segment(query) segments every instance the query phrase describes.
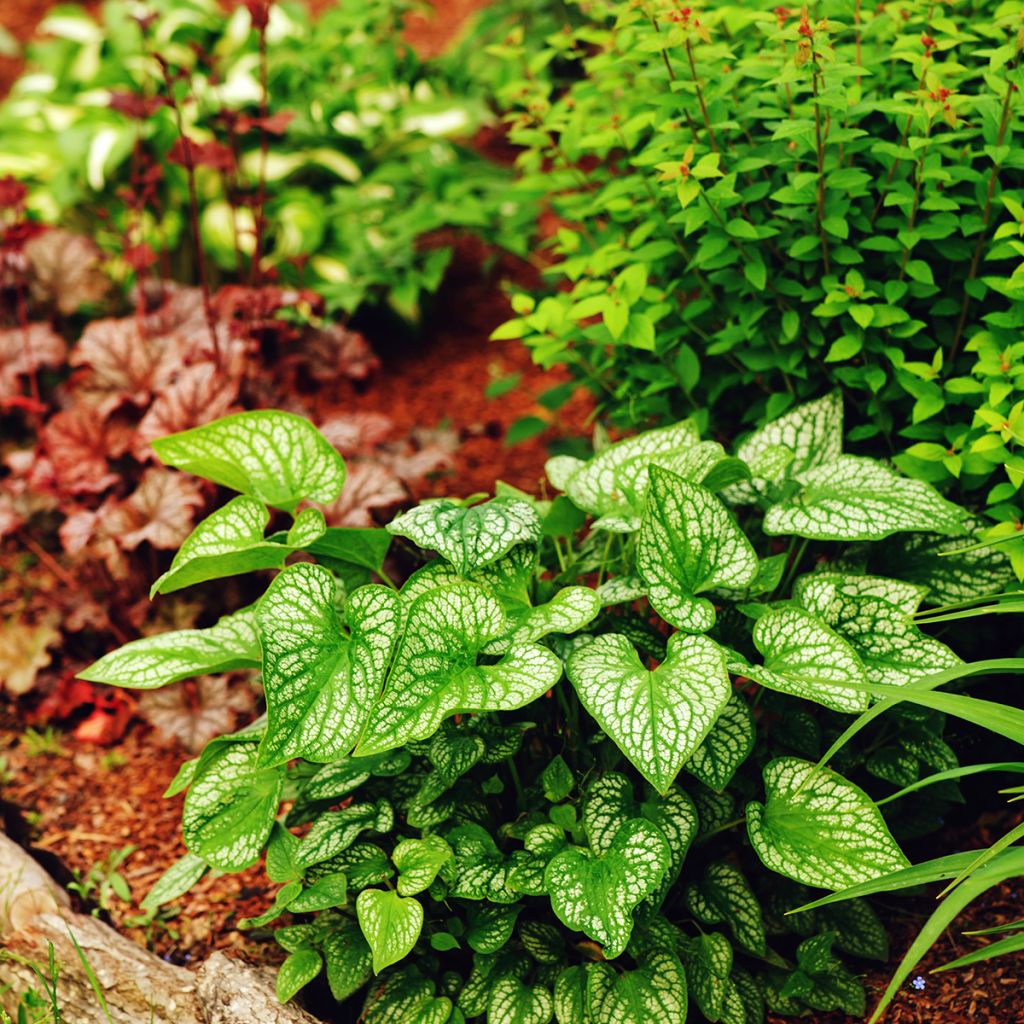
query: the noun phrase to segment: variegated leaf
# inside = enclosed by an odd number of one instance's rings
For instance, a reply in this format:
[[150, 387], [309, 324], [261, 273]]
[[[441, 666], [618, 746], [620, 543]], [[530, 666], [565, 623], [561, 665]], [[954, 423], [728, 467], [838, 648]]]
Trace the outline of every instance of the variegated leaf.
[[680, 770], [710, 730], [731, 695], [731, 688], [722, 649], [707, 637], [676, 634], [670, 639], [665, 660], [652, 672], [643, 666], [630, 640], [618, 634], [603, 634], [571, 655], [565, 670], [586, 709], [641, 773], [661, 792], [666, 792]]
[[391, 972], [378, 982], [369, 987], [359, 1020], [360, 1024], [447, 1024], [452, 1012], [452, 1002], [446, 997], [434, 995], [435, 984], [421, 975], [415, 968]]
[[489, 643], [483, 650], [486, 654], [501, 653], [516, 645], [540, 640], [552, 633], [575, 634], [591, 622], [600, 611], [601, 603], [595, 591], [589, 587], [571, 586], [559, 590], [549, 602], [525, 610], [519, 615], [512, 616], [515, 624], [505, 635]]
[[808, 471], [802, 478], [803, 488], [794, 495], [768, 509], [762, 527], [767, 535], [794, 535], [811, 539], [840, 541], [878, 540], [898, 532], [938, 532], [949, 535], [964, 534], [965, 511], [943, 498], [929, 483], [903, 477], [874, 459], [845, 455]]
[[866, 710], [870, 703], [866, 687], [868, 683], [866, 670], [852, 646], [815, 616], [801, 608], [779, 605], [764, 612], [754, 626], [753, 641], [765, 660], [763, 665], [736, 664], [729, 667], [769, 688], [818, 703], [841, 712], [856, 713]]
[[596, 1024], [685, 1024], [687, 1013], [687, 983], [683, 966], [673, 953], [658, 949], [640, 960], [635, 970], [618, 971], [610, 964], [598, 962], [590, 965], [587, 974], [588, 1011]]
[[[913, 597], [908, 592], [909, 585], [895, 581], [890, 589], [883, 585], [889, 582], [875, 577], [860, 578], [821, 573], [801, 577], [794, 588], [794, 598], [852, 645], [865, 667], [869, 682], [892, 686], [902, 686], [917, 678], [963, 663], [949, 647], [920, 630], [909, 618], [921, 597], [915, 589]], [[880, 593], [903, 599], [903, 606], [892, 602]], [[875, 582], [858, 584], [858, 579]]]
[[316, 880], [288, 903], [288, 910], [293, 913], [309, 913], [344, 906], [348, 897], [347, 876], [342, 872], [334, 872]]
[[496, 498], [475, 506], [467, 506], [448, 500], [429, 501], [396, 517], [387, 527], [390, 533], [406, 537], [425, 549], [437, 551], [463, 576], [500, 559], [516, 546], [537, 541], [541, 533], [541, 521], [531, 504], [512, 498]]
[[[264, 532], [270, 517], [266, 506], [252, 497], [238, 496], [200, 522], [186, 539], [176, 554], [169, 569], [153, 583], [150, 595], [170, 593], [201, 582], [263, 569], [281, 568], [296, 546], [292, 546], [290, 530], [287, 543], [276, 543], [265, 538]], [[299, 540], [324, 532], [323, 513], [310, 509], [302, 512], [292, 528]]]
[[477, 654], [507, 628], [507, 618], [497, 599], [480, 587], [469, 583], [445, 586], [420, 596], [409, 611], [405, 635], [395, 657], [384, 694], [373, 708], [358, 751], [361, 756], [376, 753], [431, 736], [446, 717], [456, 713], [513, 710], [526, 705], [556, 684], [562, 673], [561, 661], [550, 651], [533, 643], [513, 645], [496, 665], [476, 665]]
[[766, 934], [760, 903], [741, 872], [728, 861], [715, 861], [708, 866], [701, 881], [690, 883], [685, 890], [686, 903], [694, 917], [703, 925], [726, 923], [740, 946], [758, 957], [766, 954]]
[[753, 750], [755, 735], [754, 721], [745, 698], [735, 692], [723, 709], [715, 724], [685, 765], [686, 770], [712, 789], [721, 791], [728, 785], [736, 771], [743, 763]]
[[712, 492], [654, 464], [650, 470], [650, 484], [636, 551], [637, 568], [646, 585], [649, 598], [656, 611], [667, 621], [678, 628], [693, 633], [707, 632], [714, 624], [715, 613], [713, 604], [699, 594], [718, 587], [742, 588], [750, 584], [757, 576], [759, 564], [757, 554], [728, 510]]
[[209, 865], [201, 858], [191, 853], [186, 853], [166, 870], [148, 892], [140, 905], [143, 910], [155, 911], [161, 906], [187, 893], [209, 869]]
[[798, 406], [752, 433], [737, 449], [736, 455], [751, 467], [753, 478], [750, 482], [742, 482], [727, 489], [724, 495], [733, 503], [753, 503], [759, 495], [767, 493], [770, 485], [787, 471], [796, 479], [801, 480], [809, 469], [838, 459], [842, 451], [843, 429], [843, 409], [840, 391], [833, 391], [822, 398]]
[[360, 928], [372, 952], [374, 974], [378, 974], [385, 968], [405, 958], [412, 950], [421, 932], [424, 916], [422, 904], [414, 898], [405, 898], [392, 891], [366, 889], [361, 892], [355, 902]]
[[554, 1010], [551, 993], [541, 985], [526, 985], [516, 977], [508, 976], [498, 979], [492, 988], [487, 1008], [487, 1024], [550, 1024]]
[[606, 581], [596, 591], [602, 606], [608, 606], [625, 603], [631, 603], [644, 597], [646, 593], [646, 588], [643, 580], [639, 576], [626, 575], [614, 577]]
[[603, 946], [606, 958], [613, 959], [624, 951], [633, 928], [632, 910], [657, 888], [669, 867], [670, 853], [664, 834], [658, 827], [642, 819], [631, 819], [620, 828], [606, 851], [600, 857], [575, 847], [567, 849], [552, 859], [545, 872], [545, 882], [555, 914], [569, 928], [583, 932]]
[[335, 857], [349, 848], [363, 831], [371, 830], [382, 832], [389, 830], [393, 821], [393, 812], [386, 800], [378, 803], [354, 803], [339, 810], [321, 814], [300, 841], [294, 855], [294, 861], [301, 870]]
[[273, 827], [283, 792], [285, 779], [283, 771], [258, 767], [258, 747], [255, 742], [225, 738], [213, 741], [202, 754], [184, 804], [182, 822], [184, 841], [189, 850], [213, 866], [225, 871], [240, 871], [257, 861]]
[[592, 1024], [593, 1019], [587, 1011], [587, 968], [581, 965], [565, 968], [556, 979], [553, 992], [553, 1008], [557, 1024]]
[[521, 906], [480, 905], [469, 911], [466, 934], [466, 942], [475, 952], [485, 954], [497, 952], [505, 946], [514, 931], [517, 917], [522, 910]]
[[746, 809], [748, 831], [752, 845], [763, 863], [770, 869], [808, 885], [837, 890], [910, 866], [873, 802], [862, 790], [832, 771], [795, 758], [779, 758], [765, 766], [764, 775], [767, 798], [765, 804], [750, 802]]
[[334, 924], [334, 928], [321, 944], [325, 962], [327, 979], [332, 995], [338, 1002], [342, 1002], [361, 988], [372, 976], [372, 954], [356, 921], [347, 917], [339, 917]]
[[721, 1016], [728, 993], [730, 975], [733, 959], [733, 951], [728, 939], [720, 933], [710, 931], [686, 942], [684, 963], [690, 994], [700, 1010], [708, 1020], [717, 1021]]
[[371, 707], [383, 689], [385, 675], [401, 628], [400, 598], [392, 590], [376, 585], [360, 587], [351, 594], [346, 607], [347, 635], [343, 631], [336, 608], [336, 587], [332, 573], [318, 565], [298, 564], [277, 575], [260, 603], [257, 618], [264, 657], [263, 673], [269, 722], [261, 747], [261, 764], [280, 764], [297, 757], [314, 762], [328, 763], [349, 753], [361, 735]]
[[340, 494], [345, 478], [345, 466], [342, 458], [310, 422], [299, 416], [278, 410], [257, 410], [228, 416], [205, 425], [151, 442], [153, 447], [163, 463], [195, 474], [276, 507], [291, 511], [304, 499], [330, 503]]
[[404, 839], [396, 845], [392, 854], [392, 859], [399, 872], [396, 888], [401, 896], [410, 896], [415, 895], [429, 888], [443, 865], [453, 858], [453, 851], [447, 842], [439, 835], [428, 835], [421, 839]]
[[154, 689], [179, 680], [202, 674], [216, 674], [244, 668], [260, 667], [261, 651], [255, 621], [256, 606], [254, 605], [220, 619], [215, 625], [206, 629], [177, 630], [151, 635], [128, 643], [101, 658], [77, 674], [79, 678], [134, 689]]
[[287, 1003], [304, 987], [317, 977], [323, 967], [320, 952], [310, 947], [303, 947], [289, 954], [279, 969], [276, 980], [276, 992], [279, 1003]]

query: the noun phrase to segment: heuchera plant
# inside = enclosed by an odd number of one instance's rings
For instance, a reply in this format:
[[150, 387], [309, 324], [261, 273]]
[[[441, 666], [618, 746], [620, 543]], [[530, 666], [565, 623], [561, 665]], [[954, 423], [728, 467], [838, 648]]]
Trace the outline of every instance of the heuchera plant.
[[501, 88], [524, 190], [544, 194], [557, 218], [549, 291], [515, 296], [516, 315], [495, 336], [523, 339], [541, 365], [566, 364], [594, 390], [602, 413], [618, 427], [658, 425], [701, 411], [715, 431], [762, 423], [831, 386], [842, 387], [850, 415], [850, 439], [895, 462], [905, 473], [961, 495], [998, 523], [987, 538], [1003, 544], [1024, 578], [1019, 488], [1024, 477], [1021, 325], [1023, 312], [1021, 167], [1021, 9], [1017, 3], [980, 3], [961, 9], [919, 0], [896, 4], [845, 0], [827, 5], [827, 18], [773, 2], [685, 6], [659, 0], [568, 4], [563, 31], [511, 36], [491, 52], [518, 73]]
[[[771, 1011], [864, 1011], [865, 994], [856, 975], [863, 958], [886, 959], [886, 934], [868, 903], [852, 900], [786, 917], [818, 889], [843, 890], [909, 866], [892, 831], [911, 835], [929, 808], [899, 788], [957, 766], [942, 736], [943, 716], [920, 702], [901, 704], [899, 728], [871, 746], [845, 745], [828, 767], [814, 761], [854, 715], [962, 662], [951, 649], [913, 624], [917, 607], [998, 591], [1009, 571], [1001, 555], [971, 546], [963, 512], [926, 483], [905, 478], [879, 462], [842, 453], [842, 404], [836, 393], [796, 409], [749, 437], [733, 456], [686, 421], [608, 445], [588, 460], [554, 457], [547, 473], [562, 495], [542, 502], [503, 487], [492, 501], [432, 500], [401, 514], [385, 529], [329, 529], [306, 501], [330, 502], [345, 484], [343, 460], [307, 421], [279, 411], [242, 413], [153, 443], [162, 461], [240, 493], [196, 527], [153, 589], [157, 594], [256, 569], [279, 569], [262, 599], [207, 628], [159, 634], [129, 643], [89, 667], [84, 679], [149, 690], [193, 675], [248, 667], [262, 672], [267, 714], [240, 732], [215, 739], [180, 771], [168, 794], [186, 790], [182, 826], [188, 853], [149, 893], [151, 907], [181, 895], [208, 870], [238, 871], [264, 859], [277, 895], [253, 928], [291, 914], [275, 936], [288, 952], [277, 986], [286, 1001], [323, 971], [336, 1000], [359, 999], [366, 1024], [486, 1020], [492, 1024], [678, 1024], [692, 1006], [709, 1021], [757, 1024]], [[382, 565], [395, 536], [406, 549], [435, 552], [397, 588]], [[864, 787], [900, 795], [880, 809]]]

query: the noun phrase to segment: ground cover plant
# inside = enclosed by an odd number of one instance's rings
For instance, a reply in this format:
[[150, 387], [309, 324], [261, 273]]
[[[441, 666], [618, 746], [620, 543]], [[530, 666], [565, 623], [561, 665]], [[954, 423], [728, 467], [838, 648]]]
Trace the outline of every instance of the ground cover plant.
[[823, 8], [762, 4], [681, 5], [645, 2], [571, 3], [557, 9], [558, 31], [511, 33], [490, 51], [507, 69], [501, 88], [511, 139], [525, 148], [517, 161], [524, 191], [543, 193], [558, 221], [546, 243], [554, 257], [547, 291], [515, 296], [517, 316], [498, 331], [500, 337], [521, 337], [542, 365], [566, 364], [593, 389], [606, 420], [619, 427], [657, 425], [695, 414], [715, 432], [733, 437], [836, 385], [844, 392], [851, 443], [983, 509], [992, 527], [986, 538], [1003, 543], [1022, 575], [1020, 439], [1022, 352], [1018, 337], [1023, 308], [1021, 167], [1021, 5], [1007, 1], [963, 4], [840, 2]]
[[362, 304], [385, 304], [408, 321], [419, 320], [421, 299], [437, 290], [452, 250], [438, 230], [465, 227], [518, 252], [527, 236], [529, 211], [509, 198], [506, 173], [453, 139], [467, 139], [492, 116], [476, 91], [454, 91], [438, 67], [422, 61], [399, 35], [408, 5], [401, 0], [370, 0], [328, 6], [315, 18], [306, 4], [275, 4], [259, 0], [226, 8], [212, 0], [149, 4], [143, 17], [131, 2], [108, 0], [95, 17], [76, 7], [56, 7], [41, 27], [49, 37], [30, 46], [29, 69], [0, 108], [0, 128], [7, 142], [0, 170], [32, 186], [28, 207], [42, 220], [84, 231], [118, 259], [114, 267], [127, 279], [161, 256], [163, 274], [194, 283], [212, 279], [274, 280], [317, 288], [331, 312], [354, 313]]
[[[766, 1013], [866, 1009], [858, 973], [865, 959], [889, 957], [885, 932], [868, 901], [845, 901], [789, 916], [818, 891], [865, 885], [911, 866], [899, 843], [931, 831], [957, 796], [958, 757], [943, 739], [944, 713], [983, 720], [986, 702], [958, 693], [935, 699], [936, 686], [972, 672], [954, 650], [913, 622], [922, 601], [937, 607], [1001, 591], [1011, 570], [1002, 553], [970, 544], [968, 516], [925, 482], [910, 480], [875, 460], [843, 453], [842, 405], [834, 394], [767, 425], [732, 456], [688, 420], [607, 446], [587, 460], [556, 456], [547, 471], [560, 496], [545, 502], [500, 486], [497, 498], [429, 501], [395, 517], [384, 531], [329, 528], [315, 506], [343, 494], [346, 466], [338, 453], [305, 419], [277, 411], [243, 413], [153, 442], [161, 461], [238, 493], [198, 525], [153, 588], [155, 595], [253, 570], [279, 569], [262, 599], [207, 629], [165, 633], [128, 643], [82, 673], [89, 680], [145, 691], [227, 667], [261, 671], [267, 714], [243, 730], [215, 739], [181, 770], [169, 793], [187, 792], [182, 816], [187, 853], [146, 898], [151, 908], [182, 895], [208, 870], [238, 871], [264, 858], [269, 879], [281, 887], [254, 929], [291, 915], [274, 935], [288, 952], [277, 986], [287, 1000], [323, 973], [335, 1000], [353, 999], [366, 1021], [606, 1022], [703, 1018], [753, 1024]], [[400, 586], [382, 567], [395, 540], [412, 573]], [[860, 728], [884, 709], [894, 727], [861, 743]], [[1020, 741], [1019, 723], [1009, 715], [996, 731]]]

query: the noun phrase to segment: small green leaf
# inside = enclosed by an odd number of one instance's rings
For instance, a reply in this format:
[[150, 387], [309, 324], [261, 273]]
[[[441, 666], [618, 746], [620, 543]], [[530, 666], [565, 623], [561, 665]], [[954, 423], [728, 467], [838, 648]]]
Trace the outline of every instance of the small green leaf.
[[276, 410], [259, 410], [231, 415], [202, 426], [153, 441], [152, 446], [163, 463], [205, 478], [275, 507], [291, 512], [303, 499], [330, 503], [340, 494], [345, 478], [345, 465], [340, 455], [307, 420], [293, 414]]
[[297, 950], [289, 955], [279, 969], [276, 982], [277, 999], [282, 1003], [286, 1003], [319, 974], [322, 967], [322, 960], [319, 952], [308, 947]]
[[750, 802], [746, 809], [749, 838], [756, 852], [766, 867], [808, 885], [836, 890], [906, 868], [910, 864], [893, 839], [878, 809], [863, 791], [834, 772], [795, 758], [783, 758], [770, 762], [764, 769], [767, 803]]
[[727, 509], [714, 493], [656, 465], [651, 467], [646, 508], [637, 544], [637, 569], [646, 583], [651, 603], [661, 616], [677, 628], [694, 633], [705, 632], [714, 625], [715, 611], [710, 601], [697, 595], [716, 587], [742, 588], [750, 584], [758, 574], [757, 554]]
[[288, 910], [293, 913], [303, 913], [319, 911], [344, 906], [347, 901], [348, 888], [346, 875], [342, 872], [334, 872], [318, 879], [288, 903]]
[[497, 561], [517, 545], [537, 541], [541, 533], [541, 521], [531, 504], [515, 498], [496, 498], [482, 504], [468, 507], [449, 500], [430, 501], [397, 516], [387, 527], [390, 533], [407, 537], [422, 548], [439, 552], [463, 575]]
[[405, 958], [412, 950], [421, 932], [424, 917], [423, 908], [420, 902], [413, 898], [405, 898], [392, 891], [366, 889], [359, 894], [356, 903], [357, 914], [360, 928], [372, 952], [374, 973], [378, 974], [385, 968]]
[[659, 828], [644, 819], [632, 819], [622, 826], [606, 851], [598, 857], [576, 848], [566, 849], [551, 860], [545, 872], [545, 882], [555, 914], [569, 928], [583, 932], [604, 946], [606, 958], [613, 959], [624, 951], [632, 931], [632, 910], [657, 888], [668, 868], [670, 856], [667, 841]]
[[333, 930], [323, 941], [322, 950], [326, 966], [327, 980], [333, 996], [338, 1002], [342, 1002], [361, 988], [370, 979], [372, 970], [372, 955], [356, 921], [350, 918], [343, 917], [338, 919]]
[[865, 688], [868, 683], [867, 674], [863, 664], [852, 646], [815, 616], [802, 609], [788, 606], [771, 607], [757, 619], [753, 632], [754, 643], [765, 659], [763, 665], [737, 664], [734, 669], [767, 687], [818, 703], [841, 712], [856, 713], [867, 709], [871, 699]]
[[346, 611], [348, 634], [344, 635], [335, 607], [337, 595], [333, 575], [321, 566], [298, 564], [277, 575], [260, 603], [257, 617], [263, 650], [268, 722], [260, 753], [261, 765], [280, 764], [297, 757], [326, 764], [349, 753], [361, 735], [372, 704], [382, 690], [386, 671], [401, 629], [401, 602], [394, 592], [382, 586], [363, 586], [349, 596]]
[[253, 605], [238, 612], [222, 617], [213, 627], [164, 632], [132, 641], [104, 656], [77, 674], [79, 678], [134, 689], [154, 689], [179, 680], [202, 674], [216, 674], [244, 668], [259, 667], [261, 660], [261, 651], [256, 628], [255, 615], [257, 605]]
[[441, 836], [430, 835], [420, 839], [406, 839], [399, 842], [394, 848], [392, 859], [399, 872], [397, 887], [399, 894], [403, 896], [412, 896], [429, 888], [443, 865], [453, 858], [453, 851], [449, 845]]
[[688, 941], [685, 948], [685, 968], [690, 994], [700, 1010], [708, 1020], [715, 1021], [720, 1018], [728, 995], [729, 981], [733, 958], [733, 951], [728, 939], [720, 933], [710, 932]]
[[716, 861], [708, 866], [701, 881], [686, 886], [685, 895], [687, 906], [700, 923], [707, 926], [726, 922], [739, 946], [758, 956], [765, 956], [767, 947], [765, 929], [760, 903], [741, 872], [727, 861]]
[[485, 954], [499, 951], [509, 940], [514, 930], [517, 917], [522, 908], [517, 906], [497, 906], [483, 905], [472, 910], [469, 915], [466, 936], [467, 944], [476, 952]]
[[574, 787], [575, 782], [572, 772], [564, 760], [559, 754], [543, 768], [540, 780], [546, 799], [554, 803], [558, 802], [567, 797]]
[[554, 1010], [551, 993], [541, 985], [527, 985], [514, 976], [506, 976], [496, 981], [491, 992], [487, 1007], [487, 1024], [549, 1024]]
[[191, 853], [186, 853], [166, 870], [148, 892], [140, 905], [144, 911], [154, 911], [161, 906], [183, 895], [191, 889], [207, 871], [209, 866], [203, 859]]
[[469, 583], [440, 587], [417, 598], [409, 611], [405, 635], [396, 654], [384, 694], [373, 708], [357, 753], [362, 756], [382, 752], [434, 734], [444, 718], [456, 713], [511, 710], [524, 706], [555, 685], [562, 673], [561, 661], [549, 650], [534, 644], [516, 644], [494, 665], [476, 665], [477, 653], [506, 630], [508, 620], [497, 599], [480, 587]]
[[722, 649], [707, 637], [676, 634], [670, 638], [666, 658], [653, 672], [645, 668], [628, 638], [618, 634], [604, 634], [572, 653], [565, 670], [586, 709], [644, 776], [661, 792], [666, 792], [682, 767], [710, 730], [732, 693]]
[[610, 964], [598, 962], [590, 965], [587, 974], [587, 991], [589, 1011], [595, 1022], [611, 1024], [685, 1024], [687, 1013], [687, 983], [683, 966], [673, 953], [658, 949], [640, 960], [635, 970], [618, 971]]
[[185, 800], [182, 819], [183, 836], [188, 849], [213, 866], [229, 872], [240, 871], [256, 862], [269, 836], [279, 808], [285, 781], [283, 771], [258, 767], [258, 746], [254, 741], [214, 740], [201, 755], [194, 779]]
[[331, 811], [321, 814], [300, 841], [295, 853], [295, 863], [301, 870], [335, 857], [349, 848], [364, 830], [387, 831], [393, 821], [393, 812], [385, 800], [377, 803], [353, 803], [338, 811]]
[[740, 694], [733, 694], [710, 731], [685, 765], [685, 769], [713, 790], [721, 791], [728, 785], [736, 771], [753, 750], [755, 738], [754, 722], [746, 701]]

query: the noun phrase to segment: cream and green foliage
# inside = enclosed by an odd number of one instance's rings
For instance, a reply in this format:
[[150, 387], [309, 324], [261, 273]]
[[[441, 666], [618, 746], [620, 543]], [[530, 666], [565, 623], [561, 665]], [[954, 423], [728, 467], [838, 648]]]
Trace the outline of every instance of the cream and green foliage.
[[[560, 456], [549, 464], [561, 497], [538, 501], [509, 489], [492, 501], [429, 501], [400, 515], [386, 531], [329, 529], [309, 503], [337, 498], [345, 467], [314, 431], [284, 413], [243, 414], [158, 443], [162, 458], [243, 492], [197, 526], [158, 590], [201, 584], [247, 567], [276, 571], [261, 599], [204, 629], [172, 632], [133, 641], [87, 668], [86, 679], [151, 689], [200, 673], [260, 668], [267, 713], [244, 731], [216, 739], [180, 773], [168, 793], [186, 791], [182, 827], [188, 854], [154, 890], [154, 901], [176, 899], [208, 869], [247, 869], [266, 851], [267, 876], [279, 888], [250, 927], [265, 927], [287, 910], [295, 921], [274, 933], [289, 954], [278, 990], [289, 996], [322, 971], [338, 1000], [363, 999], [351, 1014], [382, 1024], [551, 1021], [602, 1024], [703, 1015], [730, 1024], [758, 1024], [765, 1010], [812, 1010], [832, 978], [849, 989], [849, 978], [830, 947], [795, 947], [810, 935], [806, 917], [792, 923], [793, 942], [769, 933], [756, 893], [773, 890], [756, 868], [831, 890], [868, 880], [907, 864], [881, 810], [862, 789], [812, 760], [847, 717], [960, 660], [912, 617], [948, 591], [950, 576], [935, 566], [938, 528], [959, 544], [960, 512], [926, 489], [871, 463], [850, 499], [816, 485], [816, 474], [845, 470], [838, 398], [830, 395], [754, 435], [732, 457], [689, 422], [611, 444], [589, 461]], [[938, 715], [915, 705], [898, 742], [855, 754], [874, 780], [949, 760]], [[870, 540], [894, 524], [920, 530], [912, 573]], [[423, 549], [422, 563], [398, 589], [383, 565], [393, 534]], [[957, 575], [958, 586], [988, 591], [998, 582], [992, 562]], [[787, 523], [788, 539], [765, 539], [769, 524]]]

